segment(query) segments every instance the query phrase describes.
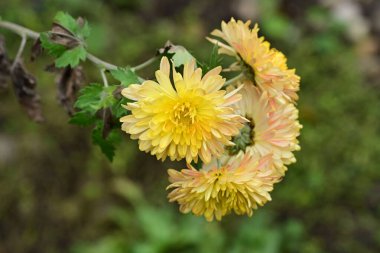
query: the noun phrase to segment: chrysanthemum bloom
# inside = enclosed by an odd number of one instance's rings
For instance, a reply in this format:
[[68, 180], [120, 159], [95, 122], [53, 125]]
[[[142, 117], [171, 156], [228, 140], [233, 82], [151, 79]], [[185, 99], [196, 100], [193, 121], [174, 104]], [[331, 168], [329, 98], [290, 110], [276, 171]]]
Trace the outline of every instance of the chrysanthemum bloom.
[[125, 108], [131, 111], [131, 114], [120, 119], [123, 130], [130, 134], [132, 139], [139, 139], [139, 146], [140, 150], [156, 155], [158, 159], [165, 160], [167, 156], [172, 160], [178, 160], [185, 158], [188, 163], [198, 160], [198, 156], [206, 163], [210, 162], [212, 156], [219, 156], [223, 153], [224, 145], [234, 145], [230, 142], [231, 136], [236, 135], [246, 119], [235, 113], [232, 105], [240, 100], [241, 96], [235, 90], [229, 93], [221, 89], [225, 81], [220, 75], [221, 66], [209, 71], [202, 79], [202, 72], [200, 68], [195, 69], [195, 61], [185, 64], [183, 76], [173, 69], [172, 84], [170, 73], [170, 65], [167, 58], [163, 57], [161, 61], [160, 70], [156, 71], [157, 82], [149, 80], [140, 84], [133, 84], [123, 90], [122, 95], [137, 102], [129, 103]]
[[170, 202], [176, 201], [180, 206], [180, 211], [184, 213], [191, 212], [198, 216], [203, 215], [208, 221], [212, 221], [214, 217], [218, 220], [232, 211], [239, 215], [247, 214], [249, 216], [253, 215], [253, 210], [271, 200], [269, 192], [273, 190], [273, 184], [280, 180], [279, 175], [273, 173], [271, 156], [260, 157], [257, 155], [248, 155], [235, 157], [220, 168], [215, 163], [211, 163], [199, 171], [188, 165], [188, 169], [178, 171], [171, 169], [168, 170], [170, 184], [167, 189], [173, 189], [168, 196]]
[[239, 92], [243, 97], [236, 105], [241, 115], [249, 120], [241, 130], [239, 135], [235, 136], [233, 140], [236, 144], [235, 146], [227, 147], [230, 155], [233, 155], [244, 152], [255, 154], [256, 153], [262, 156], [272, 153], [275, 166], [280, 175], [283, 175], [286, 170], [284, 165], [288, 165], [296, 161], [293, 152], [300, 149], [297, 138], [299, 136], [301, 127], [302, 127], [298, 121], [298, 111], [293, 104], [290, 103], [277, 105], [275, 109], [270, 106], [269, 97], [266, 91], [262, 92], [249, 81], [245, 81], [243, 88]]
[[270, 97], [281, 103], [285, 103], [289, 101], [295, 102], [298, 98], [297, 92], [299, 88], [300, 77], [295, 74], [295, 69], [288, 69], [285, 56], [280, 52], [275, 49], [271, 49], [269, 42], [265, 41], [263, 37], [258, 36], [259, 29], [256, 23], [253, 29], [250, 29], [250, 20], [245, 23], [241, 21], [236, 21], [232, 18], [228, 23], [222, 22], [221, 30], [215, 30], [210, 34], [223, 40], [226, 44], [221, 41], [208, 38], [213, 43], [220, 46], [219, 53], [235, 56], [238, 60], [239, 64], [234, 66], [244, 71], [247, 79], [252, 79], [262, 90], [267, 92]]

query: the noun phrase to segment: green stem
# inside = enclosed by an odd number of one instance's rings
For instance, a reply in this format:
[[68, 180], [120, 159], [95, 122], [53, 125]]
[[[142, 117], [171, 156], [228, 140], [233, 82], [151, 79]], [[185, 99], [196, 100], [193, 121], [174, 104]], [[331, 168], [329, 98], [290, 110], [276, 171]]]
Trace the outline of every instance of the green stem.
[[105, 73], [106, 69], [100, 69], [100, 71], [102, 78], [104, 87], [108, 87], [109, 86], [107, 78]]
[[140, 70], [150, 65], [156, 61], [158, 57], [156, 56], [153, 57], [144, 62], [143, 63], [131, 68], [131, 70], [136, 71]]
[[240, 73], [240, 74], [232, 78], [225, 82], [225, 85], [224, 83], [223, 87], [227, 87], [227, 86], [232, 84], [243, 79], [245, 78], [243, 77], [245, 77], [243, 73]]

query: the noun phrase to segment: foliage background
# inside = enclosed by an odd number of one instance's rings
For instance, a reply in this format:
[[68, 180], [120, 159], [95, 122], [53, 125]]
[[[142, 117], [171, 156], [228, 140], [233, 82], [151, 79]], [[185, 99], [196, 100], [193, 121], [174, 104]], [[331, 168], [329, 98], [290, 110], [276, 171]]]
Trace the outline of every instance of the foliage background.
[[[67, 124], [68, 117], [57, 101], [53, 74], [42, 71], [49, 59], [39, 59], [36, 65], [27, 61], [28, 69], [37, 76], [46, 122], [42, 124], [32, 123], [23, 113], [10, 89], [0, 90], [0, 253], [36, 252], [105, 253], [223, 252], [234, 253], [256, 252], [263, 253], [290, 252], [314, 253], [331, 252], [380, 252], [380, 90], [380, 3], [375, 0], [306, 0], [240, 0], [234, 1], [202, 0], [80, 0], [9, 0], [0, 2], [0, 14], [3, 19], [18, 23], [38, 31], [47, 31], [57, 10], [67, 11], [74, 16], [84, 16], [90, 21], [92, 32], [89, 44], [91, 53], [118, 65], [135, 65], [150, 57], [169, 39], [190, 49], [196, 57], [204, 58], [213, 47], [203, 38], [211, 31], [232, 16], [260, 23], [262, 34], [289, 57], [289, 65], [296, 68], [302, 79], [299, 105], [301, 122], [304, 126], [300, 139], [302, 150], [296, 154], [298, 162], [290, 167], [285, 179], [274, 188], [273, 201], [257, 211], [252, 218], [229, 216], [220, 223], [208, 223], [201, 218], [179, 214], [176, 204], [167, 204], [165, 188], [167, 183], [166, 169], [177, 164], [157, 162], [153, 157], [138, 151], [137, 145], [125, 135], [112, 164], [91, 143], [90, 130]], [[16, 36], [0, 30], [5, 36], [11, 55], [15, 54], [20, 39]], [[87, 81], [100, 80], [96, 68], [86, 63]], [[140, 73], [148, 78], [157, 65]]]

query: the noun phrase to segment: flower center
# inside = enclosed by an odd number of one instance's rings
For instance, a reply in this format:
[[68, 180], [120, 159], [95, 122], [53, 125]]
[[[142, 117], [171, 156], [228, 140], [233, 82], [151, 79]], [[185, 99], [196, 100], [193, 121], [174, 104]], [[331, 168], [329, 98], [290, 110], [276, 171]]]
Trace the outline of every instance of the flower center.
[[250, 119], [246, 117], [250, 121], [244, 124], [244, 126], [240, 129], [240, 133], [232, 138], [232, 142], [234, 142], [236, 146], [230, 146], [226, 148], [230, 155], [235, 155], [240, 152], [238, 151], [242, 151], [244, 152], [248, 146], [250, 146], [254, 144], [254, 125], [255, 127], [253, 120]]
[[187, 125], [192, 124], [194, 123], [197, 112], [196, 108], [190, 102], [186, 101], [187, 102], [180, 102], [175, 105], [173, 109], [173, 113], [171, 118], [172, 122], [176, 124], [177, 125], [181, 124], [182, 125]]

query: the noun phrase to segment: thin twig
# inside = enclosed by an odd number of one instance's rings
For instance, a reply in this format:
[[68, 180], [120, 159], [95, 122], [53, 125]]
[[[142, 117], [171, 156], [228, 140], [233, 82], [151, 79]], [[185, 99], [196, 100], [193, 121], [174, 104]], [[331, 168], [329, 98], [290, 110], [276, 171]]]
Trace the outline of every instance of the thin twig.
[[116, 70], [118, 68], [117, 66], [110, 63], [104, 61], [93, 55], [89, 53], [87, 55], [87, 59], [100, 67], [109, 70]]
[[243, 79], [244, 77], [244, 73], [240, 73], [240, 74], [232, 78], [225, 82], [225, 85], [224, 83], [223, 87], [227, 87], [227, 86], [232, 84], [238, 81]]
[[104, 69], [100, 69], [100, 71], [102, 78], [104, 87], [108, 87], [109, 86], [107, 78], [105, 73], [106, 69], [102, 68]]
[[12, 73], [17, 64], [19, 62], [25, 47], [27, 41], [27, 37], [24, 33], [21, 37], [21, 42], [18, 50], [12, 65], [11, 67], [11, 71]]
[[131, 68], [131, 70], [136, 71], [140, 70], [150, 65], [156, 61], [157, 60], [157, 56], [154, 56], [143, 63], [134, 67]]

